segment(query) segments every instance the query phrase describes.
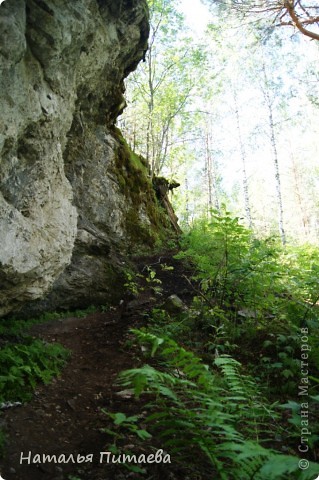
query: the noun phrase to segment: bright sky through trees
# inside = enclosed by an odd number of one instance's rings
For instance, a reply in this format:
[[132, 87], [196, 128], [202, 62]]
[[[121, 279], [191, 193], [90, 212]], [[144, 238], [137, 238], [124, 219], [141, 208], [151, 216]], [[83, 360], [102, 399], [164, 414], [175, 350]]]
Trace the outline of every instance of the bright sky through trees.
[[181, 0], [180, 4], [179, 9], [184, 13], [186, 22], [192, 29], [196, 34], [201, 35], [205, 29], [207, 25], [207, 23], [211, 17], [207, 7], [199, 0]]
[[[273, 166], [269, 161], [270, 153], [268, 143], [259, 140], [259, 147], [253, 150], [248, 147], [248, 154], [246, 160], [248, 164], [249, 179], [250, 183], [259, 182], [263, 179], [261, 184], [269, 196], [273, 196], [268, 186], [272, 184]], [[243, 130], [250, 136], [256, 126], [256, 105], [260, 104], [260, 86], [252, 82], [250, 88], [246, 86], [239, 87], [242, 106], [241, 111], [241, 122]], [[224, 141], [224, 152], [233, 142], [233, 149], [229, 148], [229, 152], [233, 151], [228, 161], [224, 159], [220, 166], [222, 170], [223, 186], [228, 196], [240, 181], [241, 163], [240, 159], [236, 152], [238, 148], [236, 135], [228, 135]], [[186, 22], [195, 33], [197, 37], [203, 35], [209, 21], [214, 22], [212, 15], [200, 0], [181, 0], [180, 8], [184, 15]], [[285, 185], [291, 181], [289, 173], [292, 168], [291, 163], [291, 154], [292, 144], [298, 146], [299, 151], [307, 146], [311, 149], [310, 145], [314, 143], [315, 129], [311, 132], [306, 131], [292, 142], [288, 141], [290, 148], [282, 138], [279, 145], [280, 151], [280, 158], [283, 181]], [[286, 119], [282, 120], [283, 124], [281, 129], [285, 129], [287, 122], [295, 123], [294, 118], [298, 113], [304, 100], [302, 91], [298, 92], [295, 85], [295, 93], [290, 95], [286, 108], [289, 106], [290, 112], [286, 114]], [[226, 115], [223, 119], [223, 127], [217, 135], [219, 142], [223, 143], [224, 132], [235, 132], [234, 115]], [[296, 52], [300, 51], [300, 43], [316, 57], [316, 45], [308, 39], [298, 37]], [[234, 68], [237, 61], [235, 57], [233, 62], [229, 60], [229, 80], [234, 75], [235, 83], [237, 74]], [[291, 72], [283, 69], [281, 76], [285, 83], [291, 88]], [[296, 213], [294, 209], [288, 210], [286, 214], [289, 222], [293, 223], [293, 218]], [[229, 31], [230, 36], [236, 36], [238, 26], [234, 25]], [[255, 203], [261, 201], [258, 189], [253, 196]], [[232, 101], [229, 97], [225, 106], [230, 111]], [[283, 52], [287, 49], [287, 55], [291, 45], [281, 45]], [[288, 37], [293, 31], [281, 32]], [[242, 45], [238, 44], [238, 49], [246, 47]], [[287, 191], [285, 200], [289, 203], [288, 196]], [[261, 208], [265, 208], [263, 198]], [[280, 95], [279, 91], [274, 97], [275, 102], [276, 95]], [[262, 111], [258, 115], [263, 116]], [[315, 152], [319, 151], [315, 146]]]
[[275, 27], [263, 19], [242, 18], [235, 14], [223, 3], [206, 2], [206, 6], [199, 0], [149, 0], [151, 11], [152, 36], [146, 59], [128, 79], [127, 86], [128, 107], [120, 120], [120, 125], [132, 148], [149, 160], [151, 175], [159, 175], [178, 182], [181, 186], [174, 194], [172, 200], [181, 222], [189, 223], [215, 206], [225, 204], [234, 214], [244, 218], [251, 212], [252, 225], [262, 234], [269, 235], [278, 232], [278, 212], [283, 211], [282, 222], [290, 239], [315, 240], [319, 234], [318, 142], [319, 134], [319, 43], [309, 39], [291, 26]]

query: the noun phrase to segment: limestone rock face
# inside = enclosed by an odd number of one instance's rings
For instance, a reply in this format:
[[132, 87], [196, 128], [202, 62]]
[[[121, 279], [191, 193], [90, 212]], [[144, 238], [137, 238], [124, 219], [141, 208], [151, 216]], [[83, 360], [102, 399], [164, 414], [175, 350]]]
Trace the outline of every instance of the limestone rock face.
[[125, 106], [123, 80], [138, 64], [146, 48], [148, 32], [147, 0], [7, 0], [0, 5], [0, 306], [0, 317], [31, 301], [44, 298], [41, 303], [47, 308], [76, 306], [106, 299], [115, 290], [124, 256], [137, 239], [142, 244], [152, 243], [161, 222], [156, 211], [156, 200], [148, 181], [144, 163], [130, 152], [114, 125], [116, 118]]

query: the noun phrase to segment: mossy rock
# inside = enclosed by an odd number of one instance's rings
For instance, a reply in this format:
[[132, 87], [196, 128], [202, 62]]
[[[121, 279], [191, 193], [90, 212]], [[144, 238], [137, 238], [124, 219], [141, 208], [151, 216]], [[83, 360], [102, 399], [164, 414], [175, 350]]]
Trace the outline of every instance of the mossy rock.
[[[148, 163], [142, 156], [138, 155], [132, 151], [123, 137], [121, 132], [115, 125], [112, 129], [112, 133], [118, 144], [115, 160], [115, 166], [113, 172], [117, 178], [119, 187], [131, 206], [128, 210], [125, 219], [125, 226], [131, 241], [133, 245], [143, 244], [151, 247], [174, 236], [170, 221], [168, 216], [157, 197], [153, 183], [150, 177]], [[142, 207], [151, 224], [142, 223], [139, 213]]]

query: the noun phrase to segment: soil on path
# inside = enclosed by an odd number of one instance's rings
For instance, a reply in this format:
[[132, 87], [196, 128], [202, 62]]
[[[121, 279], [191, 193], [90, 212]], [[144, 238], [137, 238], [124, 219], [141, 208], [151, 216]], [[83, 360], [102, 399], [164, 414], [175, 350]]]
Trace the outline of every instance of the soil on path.
[[[126, 342], [129, 328], [141, 326], [145, 322], [143, 314], [172, 294], [176, 294], [186, 302], [191, 299], [193, 292], [184, 276], [185, 268], [181, 263], [167, 255], [144, 260], [139, 266], [142, 272], [148, 264], [156, 271], [157, 277], [162, 281], [163, 293], [161, 299], [155, 298], [151, 291], [144, 291], [138, 298], [103, 313], [93, 313], [84, 318], [66, 318], [33, 327], [30, 334], [46, 341], [61, 343], [72, 352], [69, 361], [59, 377], [53, 380], [50, 385], [38, 387], [32, 400], [27, 404], [7, 410], [1, 417], [1, 422], [5, 427], [8, 440], [4, 459], [0, 463], [0, 473], [5, 480], [108, 480], [132, 478], [146, 478], [150, 479], [179, 478], [178, 472], [154, 470], [149, 476], [143, 476], [127, 471], [115, 464], [106, 464], [104, 459], [100, 464], [100, 454], [108, 449], [110, 438], [103, 430], [109, 421], [102, 409], [114, 411], [138, 413], [143, 407], [131, 395], [121, 395], [115, 384], [116, 378], [120, 371], [140, 365], [142, 361], [141, 354], [137, 349], [127, 347]], [[93, 462], [72, 463], [39, 462], [37, 455], [59, 455], [65, 455], [66, 460], [71, 454], [76, 462], [78, 455], [85, 456], [93, 455]], [[163, 264], [173, 266], [174, 270], [164, 270], [159, 267]]]

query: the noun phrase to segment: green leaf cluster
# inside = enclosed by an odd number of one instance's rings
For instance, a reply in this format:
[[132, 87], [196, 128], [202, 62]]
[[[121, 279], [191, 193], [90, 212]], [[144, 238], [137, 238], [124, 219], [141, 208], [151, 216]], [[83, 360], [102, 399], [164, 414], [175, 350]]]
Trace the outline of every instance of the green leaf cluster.
[[201, 473], [205, 472], [206, 478], [216, 476], [222, 480], [247, 480], [253, 478], [258, 480], [279, 479], [312, 479], [318, 471], [318, 465], [311, 463], [307, 471], [299, 470], [297, 457], [281, 454], [266, 446], [265, 432], [269, 434], [277, 419], [273, 406], [263, 397], [257, 385], [251, 377], [242, 373], [242, 368], [239, 362], [228, 356], [221, 356], [216, 359], [214, 369], [210, 368], [191, 352], [185, 349], [169, 338], [160, 338], [148, 332], [137, 330], [133, 330], [139, 343], [148, 349], [150, 356], [158, 355], [162, 363], [161, 369], [148, 365], [122, 372], [118, 381], [125, 387], [133, 387], [137, 396], [147, 394], [152, 399], [145, 408], [150, 412], [144, 421], [149, 425], [148, 430], [159, 440], [161, 447], [165, 449], [186, 469], [197, 467]]
[[47, 384], [54, 376], [58, 374], [65, 362], [68, 355], [67, 349], [57, 344], [49, 344], [31, 337], [27, 337], [23, 339], [20, 339], [20, 343], [5, 345], [0, 351], [0, 402], [13, 401], [24, 401], [30, 399], [32, 392], [39, 381]]
[[314, 376], [318, 372], [319, 350], [317, 339], [319, 334], [318, 277], [319, 252], [310, 246], [283, 248], [275, 238], [258, 239], [235, 218], [226, 211], [223, 215], [213, 212], [211, 218], [198, 221], [189, 233], [184, 236], [182, 252], [177, 257], [185, 259], [193, 265], [195, 271], [194, 278], [199, 284], [198, 295], [185, 320], [192, 332], [193, 341], [197, 338], [207, 351], [240, 355], [241, 359], [254, 365], [256, 375], [263, 380], [267, 380], [269, 386], [286, 393], [296, 392], [296, 386], [300, 372], [300, 327], [307, 327], [309, 331], [309, 363]]

